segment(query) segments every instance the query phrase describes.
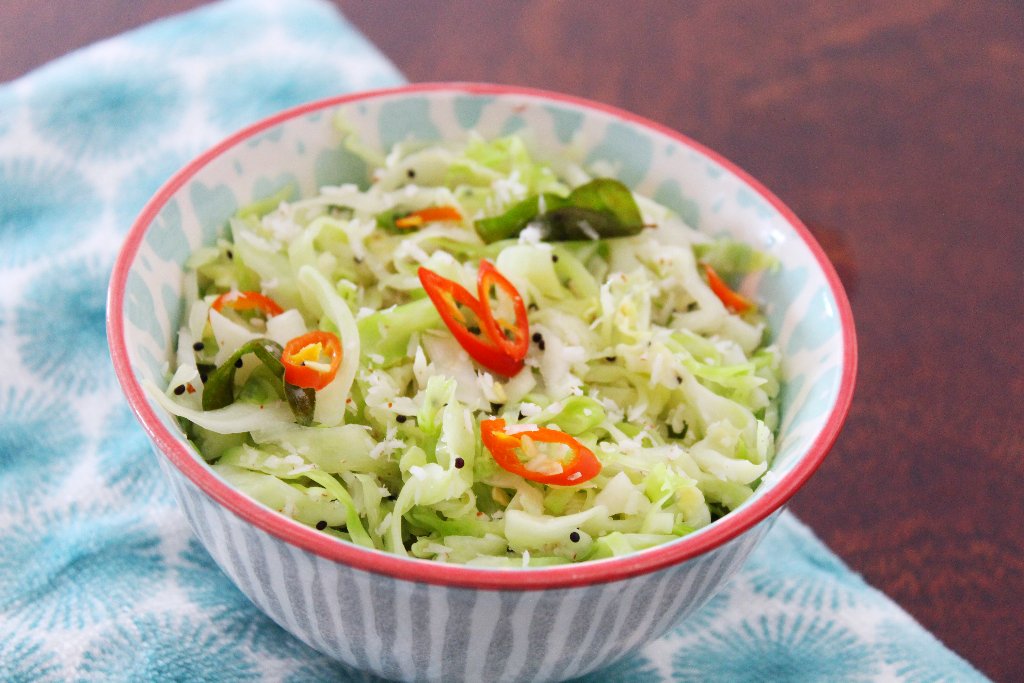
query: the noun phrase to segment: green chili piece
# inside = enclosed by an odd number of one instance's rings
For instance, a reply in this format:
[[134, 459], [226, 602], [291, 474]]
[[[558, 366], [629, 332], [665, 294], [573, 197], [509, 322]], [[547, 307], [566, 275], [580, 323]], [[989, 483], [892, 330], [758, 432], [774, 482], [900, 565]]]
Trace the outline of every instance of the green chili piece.
[[203, 396], [203, 410], [212, 410], [221, 408], [234, 403], [237, 398], [234, 393], [235, 376], [239, 362], [243, 357], [251, 353], [256, 355], [266, 369], [277, 381], [273, 383], [273, 388], [278, 397], [287, 401], [293, 412], [298, 423], [307, 426], [312, 423], [315, 405], [315, 391], [294, 386], [283, 381], [284, 367], [280, 360], [283, 350], [282, 346], [269, 339], [262, 338], [249, 341], [238, 348], [225, 362], [210, 373], [205, 384]]
[[237, 392], [234, 402], [263, 405], [275, 400], [284, 398], [281, 379], [266, 365], [261, 364], [254, 369]]
[[308, 426], [312, 424], [315, 406], [315, 390], [310, 388], [304, 388], [283, 382], [285, 396], [296, 418], [297, 423], [304, 426]]
[[[235, 402], [234, 383], [238, 362], [245, 356], [252, 353], [277, 376], [283, 376], [283, 367], [279, 359], [283, 350], [281, 346], [272, 340], [262, 338], [249, 341], [241, 346], [221, 365], [208, 375], [203, 394], [203, 410], [210, 410], [222, 408]], [[284, 398], [282, 389], [279, 397]]]

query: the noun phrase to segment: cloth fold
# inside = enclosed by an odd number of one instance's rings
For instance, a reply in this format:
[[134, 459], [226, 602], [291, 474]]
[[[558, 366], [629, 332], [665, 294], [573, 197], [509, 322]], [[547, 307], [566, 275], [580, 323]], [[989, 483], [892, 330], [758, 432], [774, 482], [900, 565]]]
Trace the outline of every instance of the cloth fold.
[[[109, 363], [104, 328], [106, 286], [117, 249], [135, 216], [159, 185], [200, 151], [245, 124], [289, 106], [338, 93], [401, 84], [401, 74], [325, 1], [227, 0], [135, 30], [69, 55], [0, 88], [0, 346], [6, 356], [0, 386], [0, 681], [120, 680], [289, 681], [372, 680], [304, 646], [263, 615], [222, 574], [191, 533], [162, 480], [147, 439], [122, 400]], [[859, 680], [964, 681], [985, 679], [892, 602], [862, 581], [790, 514], [784, 513], [738, 577], [701, 612], [634, 656], [589, 678], [594, 681], [746, 680]]]

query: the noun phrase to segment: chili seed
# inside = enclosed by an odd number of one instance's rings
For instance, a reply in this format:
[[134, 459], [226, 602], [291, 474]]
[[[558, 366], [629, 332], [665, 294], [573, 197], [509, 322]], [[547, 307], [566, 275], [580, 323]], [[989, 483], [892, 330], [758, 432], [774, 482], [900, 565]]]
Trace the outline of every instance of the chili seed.
[[234, 364], [236, 368], [241, 368], [243, 364], [243, 362], [241, 358], [240, 358], [236, 360]]
[[322, 520], [317, 522], [316, 527], [317, 530], [324, 530], [327, 526], [327, 525], [326, 521]]
[[233, 253], [230, 249], [226, 251], [226, 256], [229, 260], [232, 259], [233, 259]]
[[186, 389], [184, 385], [178, 385], [178, 386], [174, 388], [174, 394], [177, 395], [181, 395], [184, 393]]
[[536, 343], [540, 343], [543, 339], [541, 333], [538, 332], [534, 332], [531, 338]]
[[580, 541], [581, 540], [581, 536], [580, 535], [577, 531], [574, 531], [570, 533], [569, 537], [571, 542], [576, 543]]
[[414, 176], [416, 176], [415, 170], [411, 168], [407, 170], [407, 177], [411, 179], [416, 177]]
[[542, 339], [538, 342], [538, 346], [539, 350], [544, 351], [545, 349], [545, 343], [543, 339]]
[[614, 356], [609, 356], [604, 359], [608, 362], [615, 362], [617, 359], [617, 357], [613, 355]]
[[397, 415], [395, 420], [399, 423], [403, 423], [407, 421], [407, 416], [403, 415]]
[[193, 344], [193, 349], [198, 352], [203, 350], [204, 346], [203, 342], [197, 342]]
[[464, 459], [461, 457], [456, 457], [455, 462], [454, 460], [454, 465], [456, 469], [461, 469], [464, 467], [465, 463]]
[[552, 254], [551, 261], [557, 263], [559, 259], [558, 255], [554, 254]]

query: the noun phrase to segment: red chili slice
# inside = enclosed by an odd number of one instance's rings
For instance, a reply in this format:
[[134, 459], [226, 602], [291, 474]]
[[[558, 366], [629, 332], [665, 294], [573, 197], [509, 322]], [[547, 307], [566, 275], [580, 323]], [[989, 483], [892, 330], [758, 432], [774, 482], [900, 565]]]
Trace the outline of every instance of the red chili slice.
[[258, 292], [252, 291], [230, 291], [221, 295], [212, 303], [211, 308], [219, 312], [226, 307], [236, 311], [258, 310], [264, 313], [268, 318], [283, 313], [283, 308], [272, 299]]
[[[593, 478], [601, 471], [602, 465], [593, 452], [567, 433], [548, 428], [542, 428], [532, 431], [509, 434], [505, 431], [506, 425], [504, 419], [489, 419], [481, 422], [481, 439], [499, 466], [512, 473], [542, 484], [565, 486], [576, 486]], [[573, 455], [568, 461], [562, 462], [562, 472], [555, 474], [545, 474], [527, 469], [515, 452], [523, 446], [523, 437], [528, 437], [535, 442], [563, 444], [571, 449]]]
[[[482, 261], [478, 278], [479, 299], [459, 284], [423, 267], [418, 272], [421, 283], [444, 322], [455, 338], [474, 360], [489, 370], [507, 377], [515, 376], [522, 368], [529, 341], [528, 321], [526, 315], [526, 310], [518, 291], [487, 262]], [[516, 314], [516, 328], [508, 328], [495, 319], [489, 304], [488, 290], [493, 283], [511, 297]], [[473, 330], [459, 307], [464, 306], [476, 317], [479, 327]], [[508, 339], [506, 329], [511, 329], [513, 339]]]
[[409, 213], [405, 216], [395, 220], [395, 226], [399, 228], [417, 228], [428, 222], [433, 222], [452, 221], [457, 222], [462, 221], [462, 216], [458, 210], [452, 206], [440, 206], [436, 207], [430, 207]]
[[[513, 361], [522, 362], [526, 355], [529, 347], [529, 327], [526, 307], [519, 292], [512, 283], [499, 273], [491, 262], [482, 260], [478, 272], [478, 298], [487, 312], [483, 322], [488, 335]], [[506, 294], [512, 302], [515, 318], [515, 322], [511, 324], [494, 316], [490, 303], [490, 291], [492, 286]]]
[[702, 265], [708, 280], [709, 286], [713, 292], [720, 300], [727, 309], [735, 313], [743, 313], [750, 309], [754, 306], [753, 302], [744, 296], [732, 290], [721, 278], [709, 264], [703, 263]]
[[[302, 388], [323, 389], [335, 378], [342, 360], [343, 352], [339, 337], [329, 332], [316, 330], [290, 340], [284, 348], [281, 359], [284, 369], [284, 378], [287, 383]], [[321, 354], [326, 354], [330, 360], [328, 369], [318, 367]], [[318, 365], [309, 365], [306, 361], [312, 361]]]

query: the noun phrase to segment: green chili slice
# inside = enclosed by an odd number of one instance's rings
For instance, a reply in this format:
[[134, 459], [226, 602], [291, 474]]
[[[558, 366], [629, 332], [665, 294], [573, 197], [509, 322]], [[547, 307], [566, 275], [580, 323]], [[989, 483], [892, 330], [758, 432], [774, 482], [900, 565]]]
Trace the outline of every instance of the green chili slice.
[[202, 406], [204, 410], [212, 410], [225, 407], [235, 402], [236, 398], [234, 391], [236, 371], [245, 355], [254, 354], [274, 377], [280, 381], [274, 383], [274, 389], [279, 398], [287, 401], [293, 412], [298, 423], [307, 426], [312, 423], [315, 405], [315, 391], [291, 385], [283, 381], [284, 367], [280, 360], [283, 350], [280, 345], [270, 339], [261, 338], [248, 341], [241, 346], [221, 365], [208, 374], [204, 387]]

